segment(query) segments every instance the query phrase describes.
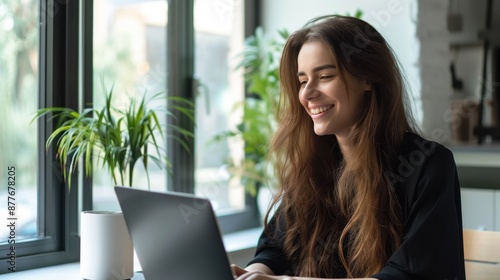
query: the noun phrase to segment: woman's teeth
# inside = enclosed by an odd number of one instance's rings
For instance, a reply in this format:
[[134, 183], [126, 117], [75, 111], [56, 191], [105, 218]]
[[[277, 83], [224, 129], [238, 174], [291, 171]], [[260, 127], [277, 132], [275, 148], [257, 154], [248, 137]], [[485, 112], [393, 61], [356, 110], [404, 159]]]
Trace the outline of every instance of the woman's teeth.
[[329, 106], [325, 106], [317, 108], [311, 109], [311, 113], [314, 115], [316, 115], [324, 112], [332, 108], [334, 106], [332, 105], [327, 105]]

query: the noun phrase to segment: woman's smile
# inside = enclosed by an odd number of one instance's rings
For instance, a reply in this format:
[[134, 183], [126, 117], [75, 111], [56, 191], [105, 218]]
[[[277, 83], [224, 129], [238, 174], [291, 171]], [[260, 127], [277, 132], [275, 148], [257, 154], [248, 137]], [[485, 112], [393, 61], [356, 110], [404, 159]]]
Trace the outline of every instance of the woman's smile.
[[328, 106], [324, 106], [315, 108], [311, 108], [310, 111], [313, 116], [315, 116], [326, 112], [330, 110], [335, 105], [326, 105]]

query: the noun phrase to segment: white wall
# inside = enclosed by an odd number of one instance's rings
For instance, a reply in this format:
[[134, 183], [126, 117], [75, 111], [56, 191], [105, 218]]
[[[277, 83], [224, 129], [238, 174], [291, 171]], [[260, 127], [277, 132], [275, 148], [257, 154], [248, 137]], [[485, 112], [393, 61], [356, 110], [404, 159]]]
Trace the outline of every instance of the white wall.
[[371, 1], [361, 0], [311, 0], [307, 1], [299, 0], [262, 0], [262, 20], [265, 31], [269, 34], [275, 34], [277, 30], [285, 28], [292, 32], [302, 27], [306, 22], [315, 17], [330, 14], [344, 14], [348, 13], [353, 15], [358, 8], [363, 11], [362, 19], [373, 25], [386, 39], [394, 50], [408, 78], [408, 83], [414, 98], [415, 113], [418, 119], [422, 119], [420, 96], [420, 74], [418, 66], [419, 44], [416, 35], [416, 19], [418, 7], [416, 0], [375, 0]]
[[417, 20], [417, 35], [420, 42], [420, 53], [419, 60], [421, 84], [421, 98], [424, 115], [423, 116], [422, 128], [426, 136], [430, 139], [440, 143], [449, 143], [451, 139], [450, 103], [452, 95], [451, 76], [449, 68], [450, 58], [449, 33], [447, 27], [446, 15], [448, 11], [448, 1], [422, 0], [418, 0], [419, 9]]

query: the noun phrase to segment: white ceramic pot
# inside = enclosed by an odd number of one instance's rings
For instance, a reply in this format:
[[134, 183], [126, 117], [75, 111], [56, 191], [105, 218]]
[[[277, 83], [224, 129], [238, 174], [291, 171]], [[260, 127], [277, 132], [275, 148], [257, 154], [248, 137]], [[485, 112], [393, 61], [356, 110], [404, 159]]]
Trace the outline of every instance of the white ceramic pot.
[[130, 279], [133, 275], [133, 260], [134, 256], [133, 245], [124, 220], [123, 213], [114, 211], [83, 211], [81, 214], [81, 225], [80, 229], [81, 233], [80, 274], [83, 279], [100, 280], [116, 279], [117, 280]]

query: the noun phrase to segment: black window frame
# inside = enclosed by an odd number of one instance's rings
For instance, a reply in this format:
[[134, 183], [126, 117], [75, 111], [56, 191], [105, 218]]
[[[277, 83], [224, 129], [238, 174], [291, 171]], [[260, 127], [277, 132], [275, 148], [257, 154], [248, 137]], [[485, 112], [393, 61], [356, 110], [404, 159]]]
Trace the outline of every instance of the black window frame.
[[[55, 125], [55, 120], [51, 121], [47, 118], [38, 119], [38, 180], [37, 184], [38, 198], [37, 213], [39, 217], [37, 227], [41, 237], [16, 243], [15, 271], [20, 271], [76, 261], [79, 259], [78, 210], [78, 193], [67, 189], [62, 179], [60, 167], [57, 162], [53, 148], [45, 149], [45, 141]], [[78, 91], [78, 56], [79, 50], [78, 23], [80, 7], [78, 1], [72, 1], [40, 0], [38, 5], [39, 39], [39, 78], [38, 85], [39, 107], [56, 106], [62, 106], [78, 108], [78, 97], [73, 94]], [[11, 273], [7, 259], [2, 253], [0, 257], [1, 267], [0, 274]], [[10, 245], [0, 245], [0, 249], [3, 253]]]

